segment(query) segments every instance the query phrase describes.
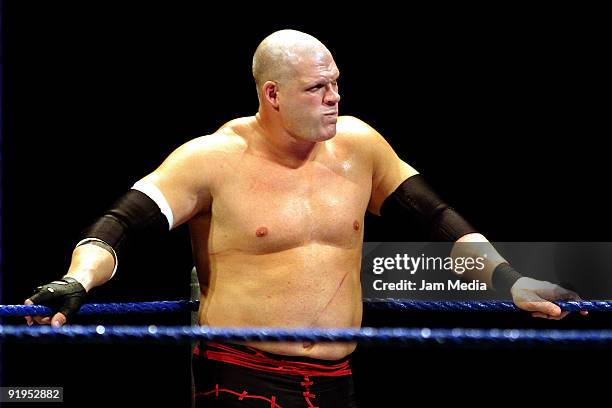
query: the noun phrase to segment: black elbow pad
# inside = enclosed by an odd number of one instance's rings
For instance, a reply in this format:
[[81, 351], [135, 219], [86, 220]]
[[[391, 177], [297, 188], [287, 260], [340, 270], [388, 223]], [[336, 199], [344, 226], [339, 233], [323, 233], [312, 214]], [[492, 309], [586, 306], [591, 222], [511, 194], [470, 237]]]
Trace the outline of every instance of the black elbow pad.
[[428, 234], [433, 241], [448, 241], [452, 242], [469, 233], [478, 232], [465, 219], [439, 197], [427, 183], [422, 175], [418, 174], [405, 180], [384, 202], [380, 210], [382, 217], [392, 217], [398, 221], [404, 217], [409, 216], [416, 220]]

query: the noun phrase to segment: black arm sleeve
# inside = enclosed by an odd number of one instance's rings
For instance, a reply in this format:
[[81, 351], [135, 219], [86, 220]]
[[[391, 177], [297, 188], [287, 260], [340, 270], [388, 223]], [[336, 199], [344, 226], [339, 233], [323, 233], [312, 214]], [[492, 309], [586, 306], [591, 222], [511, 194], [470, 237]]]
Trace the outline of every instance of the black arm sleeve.
[[157, 204], [148, 196], [140, 191], [132, 189], [114, 203], [106, 213], [83, 232], [82, 238], [95, 238], [104, 242], [113, 248], [118, 255], [128, 239], [135, 234], [145, 232], [153, 234], [161, 234], [169, 230], [168, 220], [163, 214]]
[[494, 289], [504, 295], [509, 296], [510, 299], [512, 299], [511, 289], [514, 284], [519, 279], [523, 276], [507, 263], [504, 262], [498, 265], [493, 272], [492, 277], [492, 284]]
[[437, 241], [448, 241], [452, 242], [469, 233], [478, 232], [465, 219], [439, 197], [427, 183], [421, 175], [418, 174], [407, 179], [384, 201], [380, 211], [383, 217], [390, 217], [399, 221], [404, 217], [409, 216], [416, 220], [419, 225], [428, 233], [430, 239]]

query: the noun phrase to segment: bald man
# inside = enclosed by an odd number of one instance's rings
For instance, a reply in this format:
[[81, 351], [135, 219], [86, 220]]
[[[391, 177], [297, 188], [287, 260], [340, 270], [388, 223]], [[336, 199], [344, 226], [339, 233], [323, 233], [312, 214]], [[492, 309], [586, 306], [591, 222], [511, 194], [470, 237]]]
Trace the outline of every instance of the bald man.
[[[273, 33], [260, 43], [253, 58], [253, 70], [260, 106], [255, 116], [233, 119], [212, 134], [192, 140], [174, 151], [156, 171], [142, 179], [85, 233], [73, 253], [71, 266], [65, 278], [40, 288], [26, 303], [47, 303], [60, 297], [63, 303], [52, 318], [28, 317], [28, 322], [63, 324], [77, 311], [86, 291], [109, 280], [115, 272], [122, 244], [137, 231], [166, 231], [188, 222], [201, 291], [199, 317], [200, 325], [231, 327], [309, 327], [340, 328], [359, 327], [363, 316], [360, 272], [364, 217], [366, 211], [391, 217], [417, 217], [435, 240], [488, 243], [458, 214], [436, 195], [412, 166], [402, 161], [379, 133], [356, 117], [339, 116], [339, 70], [329, 50], [313, 36], [289, 29]], [[225, 344], [208, 342], [196, 348], [194, 358], [197, 402], [209, 406], [353, 407], [355, 400], [348, 357], [356, 345], [351, 343], [259, 343]], [[564, 316], [556, 305], [544, 299], [577, 298], [574, 294], [549, 283], [521, 277], [490, 247], [487, 265], [477, 278], [498, 289], [510, 292], [517, 304], [537, 316], [556, 319]]]

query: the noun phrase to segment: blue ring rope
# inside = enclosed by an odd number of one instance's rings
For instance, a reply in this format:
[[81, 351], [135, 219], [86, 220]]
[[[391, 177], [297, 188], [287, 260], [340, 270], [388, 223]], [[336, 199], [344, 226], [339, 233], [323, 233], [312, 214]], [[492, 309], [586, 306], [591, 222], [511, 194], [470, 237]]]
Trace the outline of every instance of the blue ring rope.
[[396, 343], [414, 345], [468, 346], [477, 345], [501, 346], [506, 345], [545, 346], [612, 346], [612, 330], [547, 330], [525, 329], [474, 329], [458, 328], [452, 329], [420, 328], [387, 328], [333, 329], [311, 328], [288, 329], [282, 328], [216, 328], [205, 326], [179, 326], [175, 327], [139, 326], [89, 326], [67, 325], [56, 329], [49, 326], [0, 325], [0, 340], [4, 341], [69, 342], [91, 342], [114, 343], [118, 341], [129, 341], [161, 343], [189, 343], [196, 340], [231, 341], [303, 341], [322, 342], [353, 341], [361, 343], [386, 344]]
[[[452, 311], [491, 312], [513, 312], [522, 311], [513, 302], [505, 301], [424, 301], [389, 299], [365, 298], [364, 302], [365, 308], [377, 310], [428, 311], [443, 311], [448, 312]], [[82, 306], [79, 313], [81, 315], [144, 313], [189, 312], [198, 310], [199, 301], [180, 300], [178, 301], [163, 301], [147, 302], [86, 304]], [[583, 310], [597, 312], [607, 312], [612, 311], [612, 302], [608, 301], [553, 301], [564, 311], [574, 312]], [[46, 306], [38, 305], [0, 305], [0, 316], [19, 316], [36, 315], [47, 316], [52, 314], [52, 309]]]

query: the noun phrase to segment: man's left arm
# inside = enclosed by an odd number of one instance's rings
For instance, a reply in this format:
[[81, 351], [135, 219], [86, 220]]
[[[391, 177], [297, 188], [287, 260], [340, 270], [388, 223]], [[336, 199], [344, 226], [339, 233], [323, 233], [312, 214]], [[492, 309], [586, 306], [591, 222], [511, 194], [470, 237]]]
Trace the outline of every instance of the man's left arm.
[[400, 221], [408, 216], [421, 224], [433, 241], [455, 242], [451, 256], [480, 256], [487, 253], [483, 269], [473, 269], [462, 277], [468, 279], [478, 279], [497, 291], [508, 294], [519, 308], [531, 312], [532, 316], [550, 319], [560, 319], [569, 314], [550, 301], [557, 300], [581, 300], [577, 294], [552, 283], [522, 276], [499, 254], [486, 238], [473, 227], [457, 212], [439, 197], [416, 170], [399, 158], [393, 149], [379, 133], [358, 119], [353, 119], [359, 122], [368, 135], [370, 151], [372, 156], [372, 192], [368, 210], [374, 214]]
[[[472, 280], [476, 279], [486, 282], [487, 286], [512, 299], [519, 308], [531, 312], [532, 316], [549, 319], [559, 320], [570, 313], [562, 310], [551, 300], [581, 300], [577, 294], [558, 285], [546, 281], [542, 281], [523, 276], [518, 272], [499, 254], [491, 243], [481, 233], [469, 233], [456, 240], [451, 253], [451, 258], [467, 258], [483, 260], [484, 267], [480, 269], [476, 268], [465, 270], [461, 277], [467, 280]], [[586, 315], [586, 310], [580, 313]]]

